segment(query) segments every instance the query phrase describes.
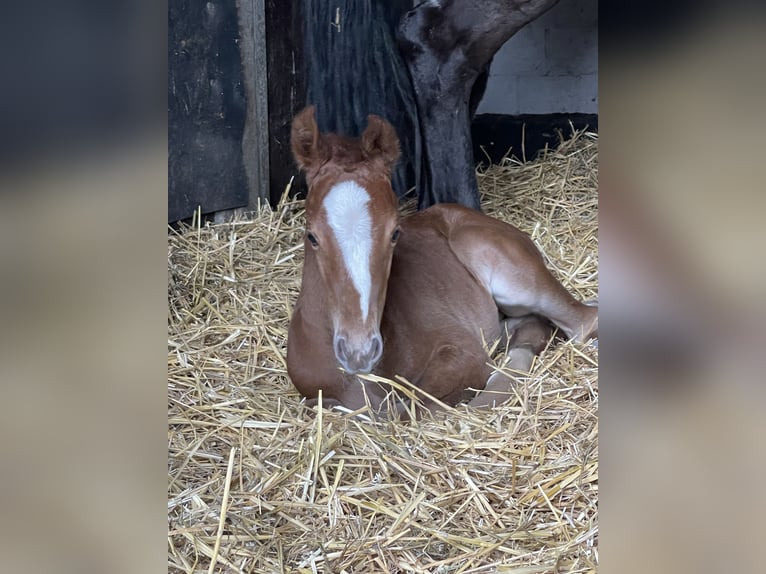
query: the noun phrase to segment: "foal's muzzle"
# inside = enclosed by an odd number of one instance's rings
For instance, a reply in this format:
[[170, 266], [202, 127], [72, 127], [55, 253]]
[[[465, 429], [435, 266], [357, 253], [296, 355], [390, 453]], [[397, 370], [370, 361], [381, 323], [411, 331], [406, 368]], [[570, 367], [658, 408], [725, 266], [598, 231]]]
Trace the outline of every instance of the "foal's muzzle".
[[383, 342], [379, 333], [375, 333], [371, 338], [360, 341], [358, 344], [352, 344], [344, 337], [340, 335], [335, 335], [333, 343], [335, 355], [342, 368], [347, 372], [351, 374], [365, 374], [370, 373], [382, 356], [383, 348]]

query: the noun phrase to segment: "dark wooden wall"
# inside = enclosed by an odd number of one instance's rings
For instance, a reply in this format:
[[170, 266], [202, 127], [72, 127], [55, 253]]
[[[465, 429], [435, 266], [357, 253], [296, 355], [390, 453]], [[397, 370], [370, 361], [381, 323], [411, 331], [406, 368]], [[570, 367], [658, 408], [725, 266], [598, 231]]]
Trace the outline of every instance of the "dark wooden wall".
[[189, 218], [200, 205], [204, 214], [248, 204], [248, 194], [242, 151], [242, 140], [246, 111], [237, 21], [236, 0], [219, 0], [207, 3], [188, 0], [168, 0], [168, 221]]
[[[168, 21], [168, 221], [190, 218], [199, 205], [203, 215], [239, 207], [254, 208], [260, 199], [276, 204], [293, 176], [299, 176], [290, 155], [289, 139], [291, 119], [305, 106], [306, 94], [302, 47], [302, 0], [218, 0], [206, 3], [187, 0], [169, 0]], [[292, 192], [306, 190], [303, 178], [295, 177]]]

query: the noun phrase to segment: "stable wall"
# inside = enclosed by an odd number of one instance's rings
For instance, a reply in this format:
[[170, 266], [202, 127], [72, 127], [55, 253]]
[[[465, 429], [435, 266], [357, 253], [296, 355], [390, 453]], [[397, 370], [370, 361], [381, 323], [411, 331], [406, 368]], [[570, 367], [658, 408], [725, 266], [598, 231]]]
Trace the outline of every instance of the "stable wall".
[[495, 56], [490, 71], [490, 76], [485, 95], [477, 110], [477, 114], [502, 114], [507, 115], [569, 113], [598, 114], [598, 0], [561, 0], [554, 8], [523, 28], [507, 42]]

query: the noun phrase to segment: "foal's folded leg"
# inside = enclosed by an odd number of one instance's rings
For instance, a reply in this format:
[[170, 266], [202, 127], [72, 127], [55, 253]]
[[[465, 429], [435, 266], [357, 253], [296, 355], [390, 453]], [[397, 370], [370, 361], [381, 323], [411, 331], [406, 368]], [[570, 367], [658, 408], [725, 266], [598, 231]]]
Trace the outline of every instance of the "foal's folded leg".
[[[504, 370], [513, 372], [526, 373], [530, 371], [534, 359], [546, 346], [552, 334], [552, 326], [542, 318], [536, 315], [529, 315], [521, 318], [508, 319], [504, 321], [504, 329], [508, 337], [508, 351], [504, 364]], [[480, 392], [469, 402], [470, 406], [478, 408], [491, 408], [508, 400], [513, 395], [513, 386], [517, 381], [505, 372], [497, 371], [490, 376], [484, 389]]]
[[476, 214], [464, 216], [466, 223], [452, 230], [449, 239], [451, 249], [464, 265], [485, 284], [500, 310], [509, 317], [525, 316], [533, 313], [546, 317], [562, 330], [570, 338], [579, 342], [585, 342], [598, 336], [598, 308], [576, 300], [548, 269], [539, 250], [527, 235], [511, 225]]
[[459, 338], [461, 344], [443, 343], [435, 347], [420, 377], [413, 383], [430, 396], [420, 395], [420, 406], [434, 412], [442, 409], [443, 404], [453, 406], [466, 398], [466, 392], [470, 389], [482, 388], [492, 370], [488, 364], [489, 358], [480, 340], [474, 338], [471, 333]]

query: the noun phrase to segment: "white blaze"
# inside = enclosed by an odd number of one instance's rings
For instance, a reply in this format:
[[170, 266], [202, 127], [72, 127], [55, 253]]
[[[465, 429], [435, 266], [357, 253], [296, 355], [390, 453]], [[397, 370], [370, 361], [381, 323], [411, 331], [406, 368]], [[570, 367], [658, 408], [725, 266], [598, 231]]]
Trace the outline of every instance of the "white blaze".
[[329, 225], [333, 231], [341, 252], [346, 269], [359, 295], [359, 304], [363, 319], [366, 321], [368, 315], [371, 286], [370, 259], [372, 247], [372, 222], [367, 205], [370, 200], [369, 193], [355, 182], [347, 181], [335, 185], [327, 194], [323, 203]]

